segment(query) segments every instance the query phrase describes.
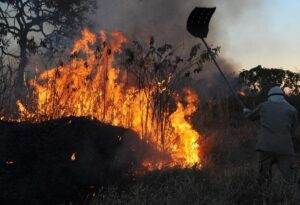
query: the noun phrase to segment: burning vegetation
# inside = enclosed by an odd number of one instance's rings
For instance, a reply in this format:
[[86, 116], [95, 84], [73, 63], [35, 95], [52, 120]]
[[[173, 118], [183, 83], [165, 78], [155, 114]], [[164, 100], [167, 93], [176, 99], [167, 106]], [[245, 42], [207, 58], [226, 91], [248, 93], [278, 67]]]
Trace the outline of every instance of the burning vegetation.
[[[36, 68], [34, 75], [24, 75], [31, 55], [50, 54], [53, 58], [55, 49], [61, 50], [59, 39], [68, 38], [63, 34], [74, 34], [85, 24], [83, 12], [92, 10], [95, 0], [83, 1], [54, 1], [48, 4], [43, 1], [16, 0], [5, 3], [0, 7], [0, 18], [3, 28], [0, 32], [0, 135], [0, 204], [90, 204], [171, 204], [258, 204], [262, 203], [274, 204], [281, 202], [287, 204], [299, 204], [299, 193], [274, 182], [278, 190], [270, 189], [261, 194], [256, 183], [256, 166], [253, 162], [254, 138], [255, 124], [250, 125], [241, 115], [238, 103], [243, 106], [244, 101], [251, 109], [262, 99], [271, 86], [278, 85], [291, 91], [288, 97], [299, 109], [300, 75], [287, 70], [277, 69], [267, 69], [259, 66], [248, 71], [242, 71], [237, 79], [241, 81], [238, 89], [233, 89], [214, 57], [219, 53], [220, 48], [210, 48], [204, 39], [207, 37], [209, 19], [216, 8], [197, 8], [196, 16], [190, 18], [186, 28], [193, 36], [202, 38], [203, 43], [192, 47], [189, 57], [183, 58], [175, 53], [179, 49], [167, 44], [157, 47], [154, 38], [149, 38], [149, 44], [132, 41], [121, 32], [106, 32], [94, 33], [86, 29], [82, 30], [81, 37], [75, 41], [69, 55], [69, 59], [64, 58], [58, 65], [46, 70]], [[232, 92], [230, 96], [209, 99], [200, 103], [198, 93], [186, 85], [188, 77], [193, 77], [193, 73], [199, 73], [206, 61], [214, 62]], [[210, 84], [213, 78], [205, 76], [196, 83]], [[9, 47], [19, 45], [19, 55], [10, 52]], [[168, 4], [176, 16], [183, 11], [181, 6], [179, 12]], [[44, 24], [54, 29], [46, 35]], [[10, 109], [16, 102], [18, 110], [14, 116], [15, 108]], [[208, 49], [201, 52], [200, 45], [204, 45]], [[210, 137], [204, 139], [198, 130]], [[222, 90], [220, 84], [211, 87]], [[58, 37], [55, 45], [53, 36]], [[14, 72], [14, 64], [19, 64]], [[103, 18], [109, 24], [108, 18]], [[10, 59], [14, 59], [11, 66]]]
[[[173, 54], [174, 50], [171, 45], [166, 44], [158, 49], [154, 48], [154, 38], [150, 39], [150, 48], [148, 52], [143, 51], [141, 44], [134, 40], [132, 48], [123, 48], [128, 41], [124, 34], [117, 32], [95, 34], [84, 28], [81, 38], [75, 41], [69, 60], [49, 70], [43, 71], [33, 79], [29, 81], [29, 93], [25, 102], [17, 101], [21, 121], [28, 120], [37, 122], [71, 116], [83, 116], [113, 125], [132, 129], [145, 141], [153, 146], [159, 151], [167, 154], [169, 158], [160, 158], [145, 160], [142, 164], [149, 170], [178, 166], [183, 167], [201, 166], [201, 161], [199, 140], [201, 136], [193, 127], [189, 119], [192, 114], [196, 111], [199, 100], [196, 92], [189, 88], [179, 89], [180, 77], [189, 75], [184, 60]], [[194, 47], [188, 60], [190, 68], [197, 65], [193, 72], [199, 72], [199, 66], [205, 57], [195, 58], [200, 45]], [[71, 159], [75, 159], [75, 153]]]

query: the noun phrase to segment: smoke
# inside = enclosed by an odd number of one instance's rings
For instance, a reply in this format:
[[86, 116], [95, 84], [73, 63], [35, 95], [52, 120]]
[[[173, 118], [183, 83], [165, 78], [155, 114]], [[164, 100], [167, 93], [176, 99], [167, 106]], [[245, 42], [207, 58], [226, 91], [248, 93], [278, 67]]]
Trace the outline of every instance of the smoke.
[[[262, 1], [258, 0], [249, 1], [245, 0], [190, 0], [186, 1], [178, 0], [126, 0], [126, 4], [124, 0], [98, 0], [98, 8], [96, 13], [91, 16], [93, 28], [93, 30], [118, 30], [123, 32], [127, 35], [138, 40], [148, 40], [150, 36], [154, 36], [158, 44], [165, 43], [170, 43], [176, 46], [180, 45], [184, 45], [181, 52], [186, 55], [189, 51], [192, 45], [199, 43], [199, 40], [190, 35], [186, 30], [186, 22], [189, 15], [194, 7], [218, 7], [210, 23], [210, 31], [207, 40], [211, 46], [221, 46], [221, 52], [218, 61], [226, 74], [231, 74], [241, 69], [236, 60], [226, 58], [222, 55], [223, 51], [223, 45], [234, 44], [234, 39], [230, 38], [231, 27], [240, 22], [240, 17], [247, 14], [258, 16], [261, 11], [262, 6]], [[207, 64], [205, 68], [195, 79], [198, 85], [197, 89], [202, 93], [208, 90], [214, 90], [224, 83], [213, 64]]]
[[[204, 66], [204, 68], [202, 72], [195, 76], [194, 77], [192, 81], [191, 80], [187, 80], [185, 85], [191, 87], [195, 90], [201, 95], [201, 99], [214, 98], [221, 98], [232, 94], [225, 83], [224, 79], [223, 78], [220, 74], [215, 65], [211, 62], [207, 62]], [[237, 74], [236, 68], [239, 66], [233, 62], [228, 60], [224, 58], [218, 58], [218, 64], [222, 66], [222, 70], [229, 81], [234, 88], [237, 84], [237, 81], [235, 77]]]
[[[263, 1], [257, 0], [247, 1], [249, 0], [188, 0], [184, 1], [180, 0], [97, 0], [97, 10], [89, 15], [90, 23], [88, 27], [95, 32], [102, 30], [113, 31], [117, 30], [122, 32], [131, 38], [140, 41], [148, 41], [150, 36], [154, 36], [157, 44], [169, 43], [175, 46], [183, 49], [179, 51], [183, 54], [188, 54], [191, 47], [200, 41], [189, 34], [186, 30], [186, 22], [189, 15], [194, 7], [218, 7], [211, 20], [209, 34], [207, 40], [210, 45], [217, 46], [221, 46], [221, 52], [219, 58], [222, 68], [228, 72], [239, 71], [240, 67], [237, 59], [224, 59], [227, 45], [234, 45], [235, 39], [231, 39], [230, 35], [233, 26], [242, 23], [241, 18], [244, 15], [253, 15], [253, 17], [259, 18], [262, 11], [262, 7]], [[35, 67], [38, 61], [37, 59], [33, 59], [29, 67]], [[201, 76], [210, 76], [214, 74], [210, 72], [206, 74], [202, 71]], [[46, 67], [42, 61], [38, 67]], [[64, 59], [66, 56], [59, 55], [58, 59]]]
[[115, 0], [111, 1], [107, 0], [98, 0], [98, 4], [99, 10], [93, 19], [96, 27], [111, 30], [120, 30], [130, 35], [136, 36], [153, 35], [161, 40], [174, 41], [182, 41], [185, 36], [185, 25], [188, 14], [193, 7], [193, 3], [189, 2], [185, 2], [178, 0], [173, 1], [159, 0], [148, 1], [144, 0], [129, 0], [125, 3], [121, 0]]
[[249, 1], [243, 0], [231, 0], [227, 1], [219, 0], [189, 0], [185, 1], [179, 0], [126, 0], [126, 4], [124, 0], [98, 0], [98, 8], [95, 14], [91, 16], [94, 28], [109, 30], [119, 30], [129, 35], [139, 37], [146, 35], [152, 35], [163, 41], [174, 43], [182, 41], [192, 42], [196, 42], [199, 40], [193, 38], [185, 29], [186, 21], [188, 16], [194, 7], [212, 7], [216, 6], [217, 10], [212, 19], [209, 36], [210, 42], [215, 42], [219, 38], [224, 38], [224, 33], [226, 33], [226, 28], [230, 29], [230, 25], [237, 23], [241, 15], [247, 12], [252, 12], [258, 9], [262, 3], [258, 0]]

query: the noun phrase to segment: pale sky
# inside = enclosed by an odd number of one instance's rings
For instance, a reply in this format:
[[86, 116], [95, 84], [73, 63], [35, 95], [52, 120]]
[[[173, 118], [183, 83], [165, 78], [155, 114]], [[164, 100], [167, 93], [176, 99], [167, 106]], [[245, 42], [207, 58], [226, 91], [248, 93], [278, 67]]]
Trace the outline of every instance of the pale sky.
[[[226, 21], [225, 25], [217, 28], [218, 37], [215, 43], [222, 47], [222, 54], [227, 58], [232, 59], [238, 64], [240, 68], [245, 69], [251, 68], [260, 65], [270, 68], [272, 67], [289, 69], [296, 71], [300, 71], [300, 0], [261, 0], [261, 4], [250, 8], [243, 8], [237, 20], [232, 20], [232, 17], [228, 17], [226, 7], [221, 3], [216, 2], [217, 6], [217, 10], [213, 17], [212, 24], [215, 20], [219, 22]], [[241, 0], [240, 6], [243, 7], [243, 2], [246, 0]]]

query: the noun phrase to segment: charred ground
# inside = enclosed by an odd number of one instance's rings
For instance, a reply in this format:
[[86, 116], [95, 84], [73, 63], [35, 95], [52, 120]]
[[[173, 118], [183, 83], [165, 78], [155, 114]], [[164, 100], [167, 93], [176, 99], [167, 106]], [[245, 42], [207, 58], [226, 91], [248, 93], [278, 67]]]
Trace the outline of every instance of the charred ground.
[[132, 177], [141, 166], [141, 162], [151, 149], [146, 143], [139, 139], [137, 135], [132, 131], [121, 127], [117, 127], [102, 123], [98, 121], [85, 118], [68, 117], [57, 120], [53, 120], [40, 123], [23, 122], [21, 123], [0, 121], [1, 158], [0, 189], [0, 200], [1, 204], [56, 204], [73, 202], [73, 204], [82, 204], [86, 198], [88, 193], [92, 193], [100, 187], [118, 182], [122, 179], [127, 179]]

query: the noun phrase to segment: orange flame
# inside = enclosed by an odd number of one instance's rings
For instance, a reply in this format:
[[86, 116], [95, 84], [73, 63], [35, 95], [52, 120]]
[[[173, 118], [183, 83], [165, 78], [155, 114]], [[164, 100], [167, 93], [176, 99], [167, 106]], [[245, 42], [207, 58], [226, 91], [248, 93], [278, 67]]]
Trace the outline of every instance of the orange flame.
[[[26, 106], [19, 101], [17, 102], [21, 118], [39, 121], [51, 119], [55, 119], [67, 116], [85, 116], [115, 125], [130, 128], [137, 132], [141, 138], [154, 145], [157, 149], [166, 153], [170, 156], [170, 161], [161, 160], [151, 161], [146, 161], [143, 163], [149, 170], [175, 166], [186, 167], [190, 167], [196, 164], [200, 165], [199, 148], [198, 141], [200, 134], [194, 130], [188, 119], [196, 110], [198, 102], [198, 95], [190, 89], [184, 89], [185, 97], [184, 103], [177, 99], [176, 100], [177, 109], [172, 112], [168, 110], [161, 113], [162, 118], [157, 117], [155, 113], [156, 106], [152, 97], [156, 91], [165, 92], [167, 88], [162, 88], [160, 83], [157, 90], [155, 86], [148, 88], [141, 88], [128, 84], [128, 74], [121, 69], [115, 67], [115, 54], [120, 54], [122, 51], [122, 46], [127, 40], [125, 36], [119, 32], [115, 32], [109, 33], [101, 32], [98, 37], [93, 33], [86, 29], [82, 30], [82, 38], [75, 41], [71, 56], [71, 60], [65, 64], [40, 73], [36, 79], [30, 81], [30, 85], [34, 91], [34, 107]], [[76, 159], [75, 153], [72, 153], [71, 160]], [[101, 46], [97, 45], [98, 40], [102, 42]]]
[[76, 152], [72, 153], [71, 158], [70, 156], [71, 161], [75, 161], [76, 159]]
[[239, 91], [238, 94], [243, 97], [247, 96], [245, 95], [247, 94], [243, 91]]

